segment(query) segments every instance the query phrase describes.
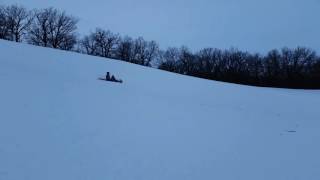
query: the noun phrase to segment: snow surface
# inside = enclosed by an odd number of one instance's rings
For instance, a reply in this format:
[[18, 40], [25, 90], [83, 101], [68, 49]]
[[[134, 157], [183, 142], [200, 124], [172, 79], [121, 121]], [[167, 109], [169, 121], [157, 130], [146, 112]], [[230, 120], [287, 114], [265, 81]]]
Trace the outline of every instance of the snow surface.
[[[320, 116], [319, 112], [320, 102], [320, 91], [293, 90], [251, 87], [197, 79], [118, 61], [4, 41], [0, 42], [0, 180], [185, 180], [318, 180], [320, 176]], [[98, 81], [97, 78], [104, 75], [107, 70], [124, 80], [123, 84]]]

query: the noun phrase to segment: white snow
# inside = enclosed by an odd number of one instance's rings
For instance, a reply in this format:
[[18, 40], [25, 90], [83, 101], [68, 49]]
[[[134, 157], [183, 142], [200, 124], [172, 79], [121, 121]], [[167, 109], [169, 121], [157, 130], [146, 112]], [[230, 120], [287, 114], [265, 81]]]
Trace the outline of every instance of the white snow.
[[[250, 87], [193, 78], [117, 61], [56, 50], [9, 42], [0, 40], [0, 180], [168, 180], [318, 180], [320, 176], [320, 112], [320, 91], [309, 91]], [[123, 84], [98, 81], [97, 78], [104, 75], [107, 70], [124, 80]]]

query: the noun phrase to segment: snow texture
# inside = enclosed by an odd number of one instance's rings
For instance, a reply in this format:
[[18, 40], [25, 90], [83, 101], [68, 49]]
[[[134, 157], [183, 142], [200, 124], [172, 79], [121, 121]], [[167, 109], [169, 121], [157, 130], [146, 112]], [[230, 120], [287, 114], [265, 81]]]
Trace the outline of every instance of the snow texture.
[[[117, 180], [294, 180], [318, 180], [320, 176], [320, 121], [320, 91], [293, 90], [251, 87], [198, 79], [117, 61], [67, 52], [4, 41], [0, 42], [0, 180], [96, 180], [100, 179]], [[100, 81], [96, 79], [108, 71], [124, 80], [124, 84]]]

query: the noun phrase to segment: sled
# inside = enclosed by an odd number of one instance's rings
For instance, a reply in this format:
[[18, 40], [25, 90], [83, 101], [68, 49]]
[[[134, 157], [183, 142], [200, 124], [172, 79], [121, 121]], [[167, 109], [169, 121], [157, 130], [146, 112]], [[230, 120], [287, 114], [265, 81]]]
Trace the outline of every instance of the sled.
[[100, 78], [102, 77], [98, 78], [98, 80], [110, 82], [118, 83], [122, 83], [124, 82], [120, 79], [121, 80], [108, 80], [105, 78]]

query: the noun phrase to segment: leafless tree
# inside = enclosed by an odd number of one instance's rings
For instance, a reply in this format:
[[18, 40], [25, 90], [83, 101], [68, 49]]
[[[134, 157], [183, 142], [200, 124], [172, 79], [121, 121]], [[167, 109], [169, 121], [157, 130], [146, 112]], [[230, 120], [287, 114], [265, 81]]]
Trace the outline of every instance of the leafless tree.
[[293, 55], [292, 68], [291, 72], [294, 74], [300, 75], [305, 74], [310, 72], [307, 71], [309, 71], [316, 60], [316, 52], [310, 49], [302, 47], [299, 47], [295, 49]]
[[13, 41], [19, 42], [22, 41], [22, 37], [23, 37], [30, 26], [33, 17], [29, 11], [25, 8], [21, 6], [15, 5], [10, 5], [12, 6], [3, 7], [1, 8], [0, 17], [1, 34], [0, 36], [4, 36], [5, 33], [7, 38], [6, 39]]
[[280, 62], [281, 56], [278, 50], [274, 49], [276, 50], [271, 50], [264, 59], [264, 65], [265, 75], [269, 82], [272, 83], [277, 80], [277, 76], [278, 78], [281, 71], [280, 66]]
[[121, 38], [117, 47], [116, 52], [117, 59], [120, 59], [128, 62], [132, 61], [133, 57], [133, 50], [134, 44], [132, 38], [128, 37], [123, 37], [125, 38]]
[[5, 7], [1, 6], [0, 7], [0, 39], [7, 39], [8, 41], [9, 35], [9, 30], [7, 17], [5, 11]]
[[158, 44], [154, 41], [149, 41], [151, 42], [147, 42], [146, 57], [145, 61], [143, 65], [148, 66], [152, 66], [152, 64], [154, 64], [157, 60], [157, 59], [159, 56], [160, 49]]
[[196, 66], [195, 67], [196, 60], [195, 55], [191, 52], [189, 48], [185, 46], [182, 46], [180, 49], [180, 61], [181, 63], [177, 66], [179, 66], [178, 71], [179, 73], [187, 75], [194, 75], [195, 70]]
[[81, 44], [86, 53], [88, 54], [109, 58], [116, 58], [115, 51], [120, 40], [120, 36], [117, 34], [112, 33], [111, 31], [108, 31], [98, 28], [93, 32], [89, 34], [91, 35], [86, 36], [82, 39]]
[[214, 49], [212, 48], [207, 48], [200, 50], [197, 54], [197, 55], [199, 58], [199, 64], [200, 62], [199, 70], [208, 72], [212, 72], [214, 69], [214, 65], [216, 60], [213, 55]]
[[134, 41], [133, 46], [134, 44], [133, 51], [133, 58], [131, 62], [134, 63], [146, 66], [151, 66], [152, 62], [155, 61], [155, 60], [159, 54], [159, 48], [158, 44], [154, 41], [147, 41], [145, 40], [141, 37], [140, 37], [135, 40]]
[[65, 12], [61, 12], [53, 8], [46, 8], [48, 9], [38, 10], [35, 13], [35, 18], [33, 22], [29, 31], [29, 42], [36, 45], [66, 50], [71, 50], [77, 42], [77, 38], [76, 34], [77, 24], [78, 20], [72, 16], [68, 16]]
[[133, 57], [132, 63], [138, 64], [142, 65], [145, 64], [146, 55], [147, 43], [142, 37], [137, 38], [139, 39], [134, 40]]
[[247, 58], [248, 70], [249, 74], [248, 81], [250, 81], [250, 83], [254, 83], [256, 85], [261, 85], [261, 81], [263, 77], [264, 73], [263, 67], [263, 63], [262, 56], [260, 54], [256, 53], [256, 54], [249, 55]]
[[97, 44], [95, 40], [95, 34], [92, 33], [92, 34], [86, 36], [80, 41], [80, 45], [84, 52], [85, 53], [91, 55], [96, 55], [94, 56], [98, 55], [97, 50], [98, 49]]
[[108, 31], [101, 29], [97, 28], [94, 34], [94, 35], [96, 46], [97, 44], [98, 53], [100, 56], [109, 58], [113, 57], [113, 53], [115, 49], [119, 42], [120, 38], [118, 34], [114, 34], [110, 31]]
[[178, 48], [168, 48], [167, 50], [162, 53], [161, 54], [161, 58], [159, 66], [159, 69], [165, 70], [173, 72], [177, 72], [178, 71], [177, 68], [178, 67], [177, 64], [179, 63], [180, 57], [180, 52]]

